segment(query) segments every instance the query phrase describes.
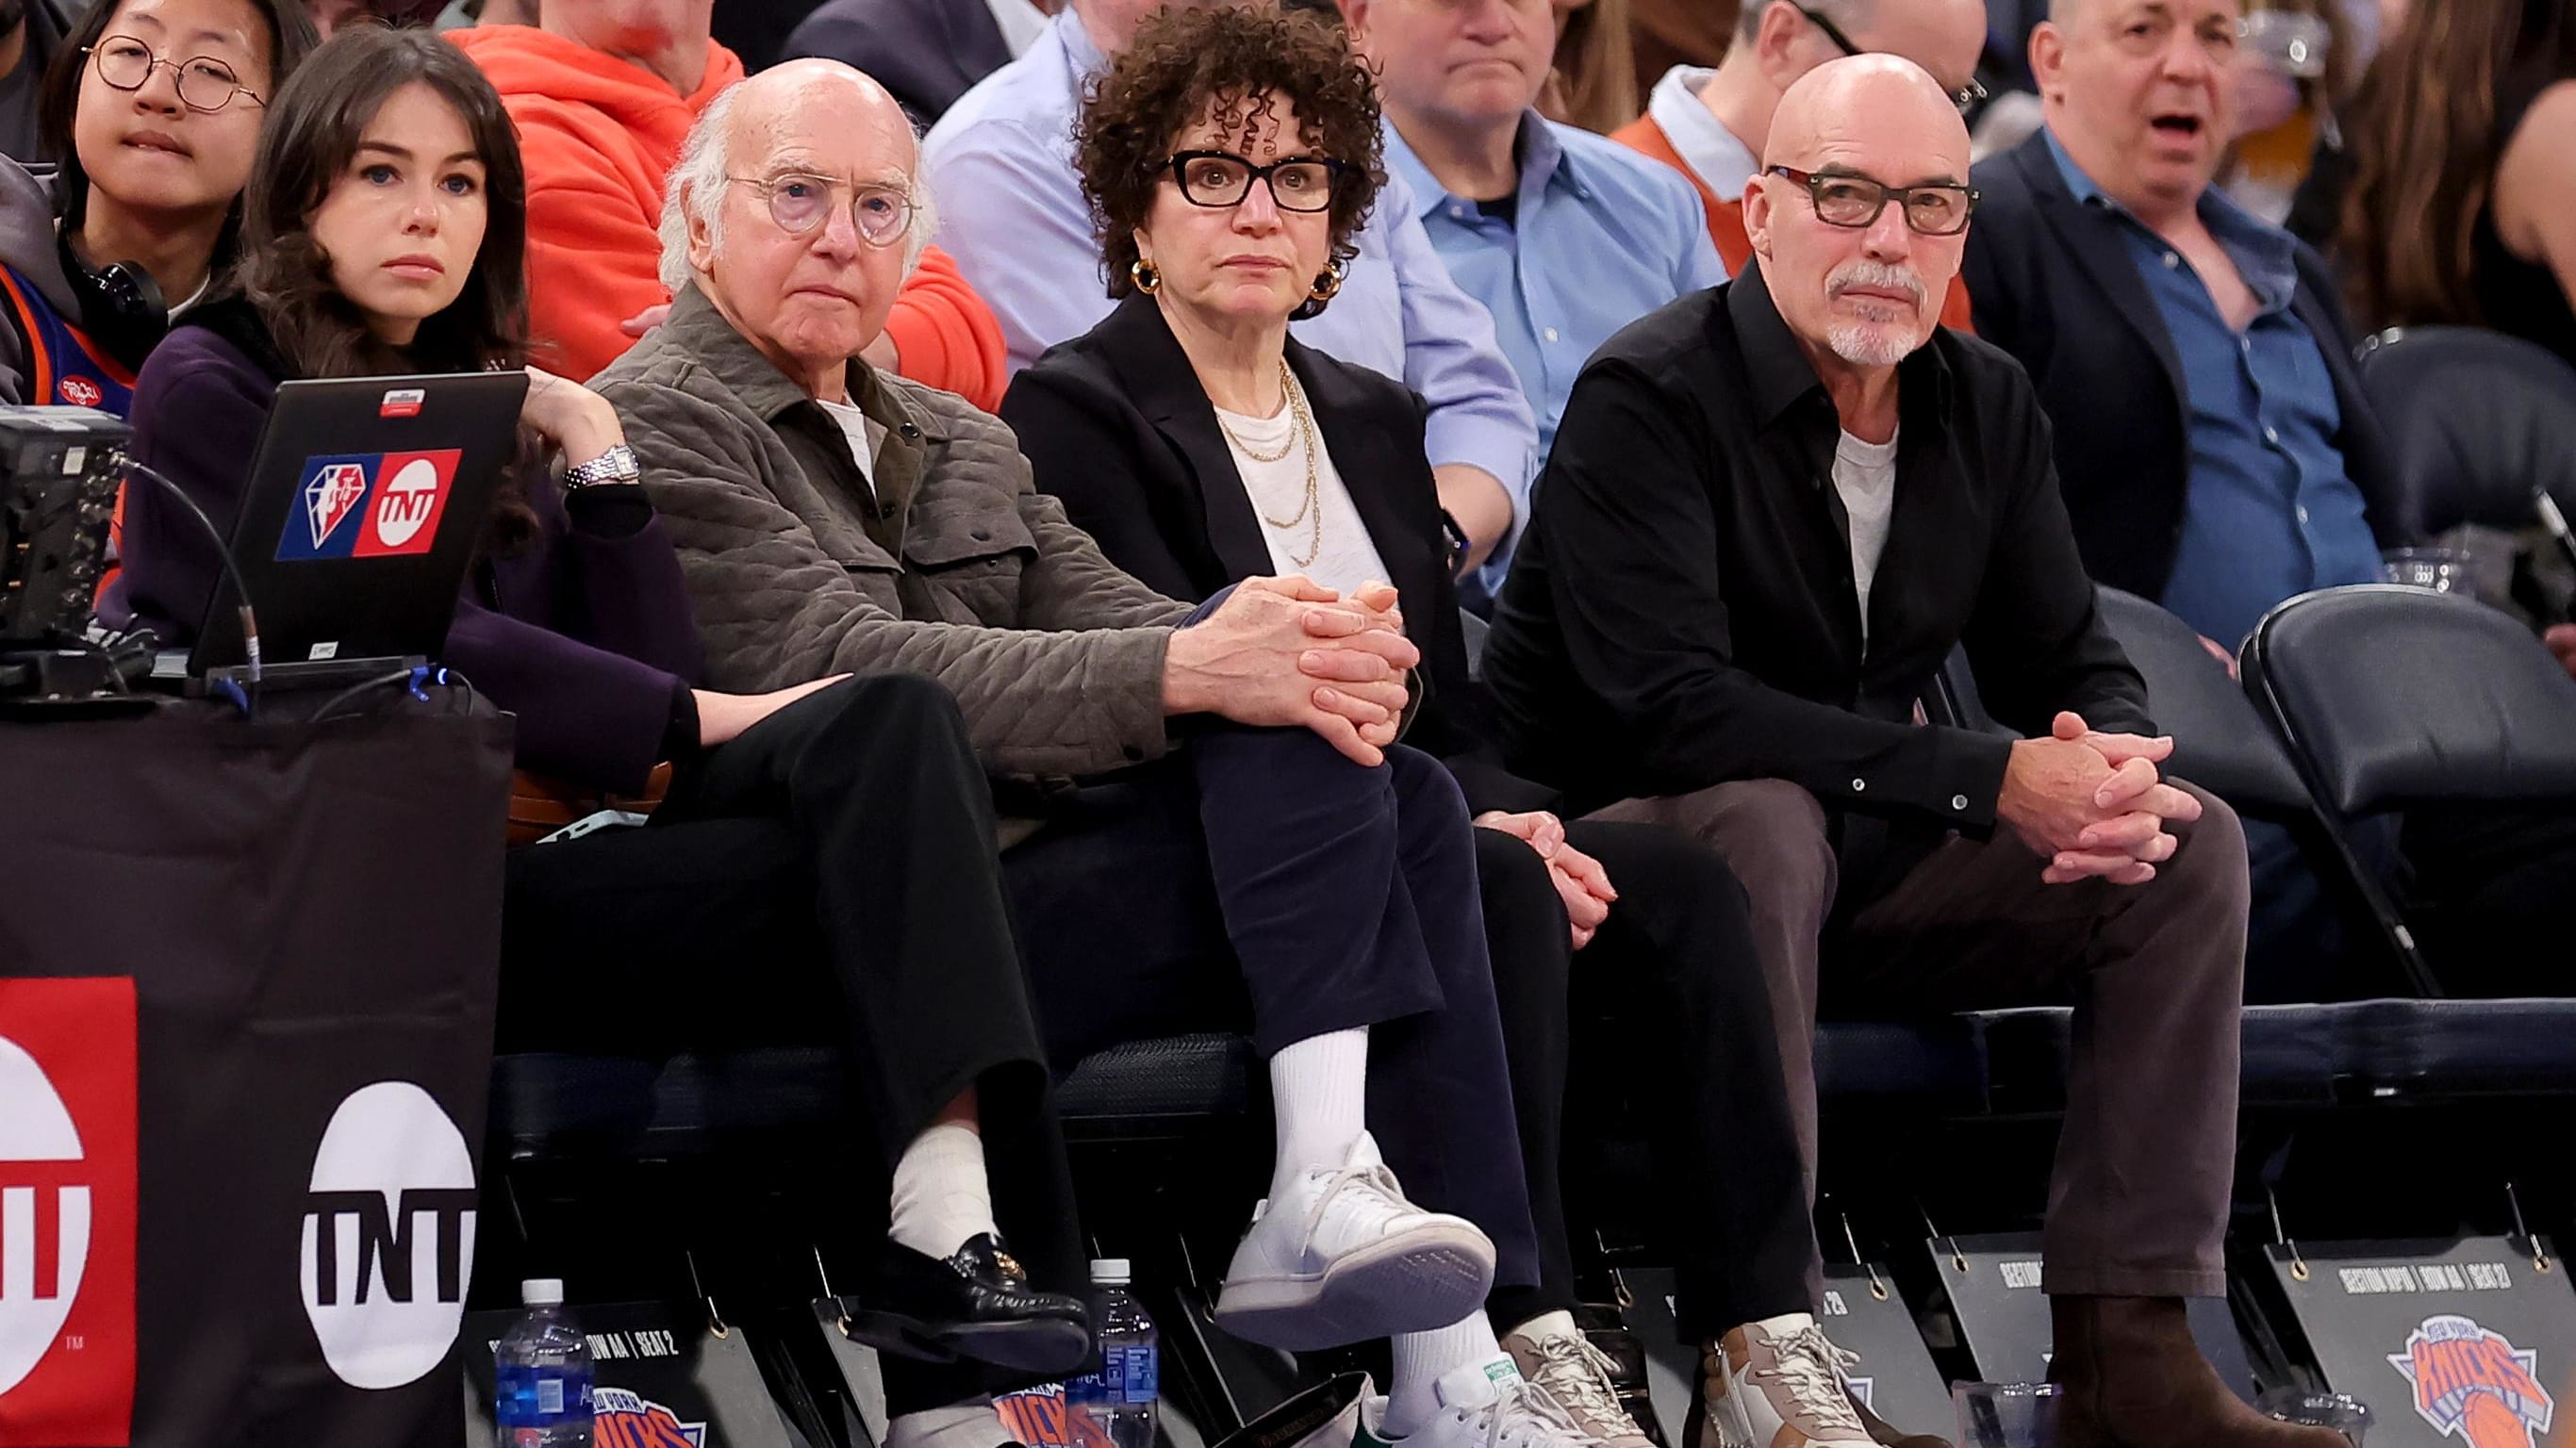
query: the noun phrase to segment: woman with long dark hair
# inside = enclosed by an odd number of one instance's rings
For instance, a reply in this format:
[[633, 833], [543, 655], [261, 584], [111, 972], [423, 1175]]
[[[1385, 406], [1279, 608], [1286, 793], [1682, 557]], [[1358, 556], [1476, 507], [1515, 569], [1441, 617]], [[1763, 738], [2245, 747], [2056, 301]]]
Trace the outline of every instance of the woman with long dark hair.
[[2442, 323], [2486, 326], [2531, 338], [2576, 363], [2576, 107], [2576, 0], [2454, 0], [2416, 6], [2378, 50], [2346, 137], [2357, 171], [2342, 204], [2338, 251], [2358, 315], [2369, 326]]
[[[1079, 1237], [1043, 1064], [999, 882], [989, 790], [952, 700], [933, 683], [899, 676], [833, 680], [754, 697], [698, 689], [702, 653], [673, 549], [652, 512], [614, 410], [581, 386], [536, 372], [522, 413], [523, 454], [459, 607], [442, 659], [516, 716], [519, 764], [605, 792], [639, 794], [657, 760], [674, 762], [675, 782], [650, 826], [517, 849], [507, 871], [500, 1035], [512, 1048], [670, 1050], [814, 1029], [843, 1048], [863, 1171], [884, 1185], [852, 1209], [872, 1259], [861, 1295], [880, 1343], [921, 1357], [975, 1359], [961, 1370], [889, 1364], [895, 1443], [1001, 1440], [989, 1403], [942, 1407], [1030, 1376], [1059, 1376], [1087, 1355]], [[233, 518], [277, 385], [292, 378], [495, 370], [525, 364], [524, 192], [515, 135], [497, 94], [465, 55], [431, 33], [365, 27], [336, 36], [277, 98], [246, 196], [238, 288], [194, 313], [143, 369], [133, 412], [138, 456], [182, 485], [221, 526]], [[118, 603], [174, 643], [190, 634], [213, 587], [219, 562], [157, 494], [136, 494]]]
[[315, 41], [299, 0], [97, 0], [65, 39], [43, 79], [37, 103], [40, 132], [61, 164], [49, 178], [0, 162], [0, 402], [94, 406], [122, 414], [129, 404], [136, 368], [233, 255], [239, 206], [268, 103]]

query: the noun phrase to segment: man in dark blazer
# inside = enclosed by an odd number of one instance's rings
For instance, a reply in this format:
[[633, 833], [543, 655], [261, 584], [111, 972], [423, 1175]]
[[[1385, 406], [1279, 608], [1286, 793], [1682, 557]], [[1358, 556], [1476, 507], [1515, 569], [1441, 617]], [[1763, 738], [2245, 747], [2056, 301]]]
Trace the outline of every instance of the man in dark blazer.
[[891, 91], [917, 125], [925, 127], [937, 121], [966, 90], [1019, 55], [1043, 28], [1053, 7], [1026, 0], [827, 0], [796, 26], [784, 44], [781, 59], [816, 57], [839, 60], [872, 76]]
[[2236, 42], [2237, 0], [2186, 0], [2141, 20], [2129, 0], [2062, 0], [2030, 42], [2048, 125], [2024, 145], [1974, 168], [1981, 201], [1963, 264], [1978, 333], [2023, 363], [2054, 426], [2054, 459], [2081, 556], [2095, 580], [2165, 603], [2230, 655], [2266, 608], [2300, 591], [2377, 578], [2377, 553], [2394, 525], [2392, 464], [2351, 360], [2352, 339], [2325, 263], [2312, 251], [2240, 210], [2210, 185], [2231, 131], [2236, 102], [2226, 76]]

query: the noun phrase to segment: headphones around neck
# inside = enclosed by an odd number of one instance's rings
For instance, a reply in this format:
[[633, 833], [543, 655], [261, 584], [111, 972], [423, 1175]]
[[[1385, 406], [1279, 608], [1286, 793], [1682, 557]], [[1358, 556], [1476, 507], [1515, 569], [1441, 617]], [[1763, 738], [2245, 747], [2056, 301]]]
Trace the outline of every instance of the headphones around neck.
[[130, 369], [137, 367], [168, 331], [168, 305], [157, 283], [140, 263], [122, 260], [94, 269], [81, 259], [66, 237], [60, 248], [67, 281], [80, 306], [81, 330]]

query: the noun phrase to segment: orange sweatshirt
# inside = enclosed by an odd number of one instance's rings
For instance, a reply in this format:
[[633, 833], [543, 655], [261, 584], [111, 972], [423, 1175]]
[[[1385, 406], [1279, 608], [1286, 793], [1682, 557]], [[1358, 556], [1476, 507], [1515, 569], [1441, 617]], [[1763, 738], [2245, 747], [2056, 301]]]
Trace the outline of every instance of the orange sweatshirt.
[[[1667, 134], [1649, 114], [1611, 132], [1611, 138], [1646, 156], [1672, 167], [1687, 179], [1703, 200], [1711, 237], [1730, 275], [1740, 272], [1752, 257], [1752, 246], [1743, 222], [1740, 198], [1722, 198], [1715, 194], [1674, 148]], [[1962, 275], [1954, 277], [1938, 321], [1957, 332], [1973, 334], [1971, 301]]]
[[[451, 32], [497, 88], [520, 134], [528, 191], [528, 279], [539, 364], [579, 379], [592, 376], [632, 345], [620, 322], [671, 298], [658, 277], [664, 183], [696, 118], [719, 92], [745, 76], [738, 56], [711, 41], [705, 77], [695, 93], [682, 97], [649, 71], [529, 26], [490, 26]], [[1004, 342], [997, 320], [945, 254], [933, 248], [904, 285], [886, 325], [905, 377], [955, 392], [987, 411], [997, 406], [1006, 383]]]

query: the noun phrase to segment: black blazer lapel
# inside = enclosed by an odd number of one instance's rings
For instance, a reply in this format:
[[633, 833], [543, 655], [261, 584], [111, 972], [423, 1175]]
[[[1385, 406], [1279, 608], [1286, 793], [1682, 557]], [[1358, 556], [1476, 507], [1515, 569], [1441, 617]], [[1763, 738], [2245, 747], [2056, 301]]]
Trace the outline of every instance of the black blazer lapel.
[[2119, 231], [2119, 220], [2107, 211], [2076, 200], [2058, 170], [2044, 131], [2016, 150], [2013, 158], [2033, 192], [2040, 216], [2100, 287], [2110, 310], [2142, 341], [2163, 369], [2178, 408], [2187, 394], [2177, 352]]
[[[1278, 571], [1213, 409], [1187, 358], [1154, 301], [1135, 294], [1122, 302], [1100, 329], [1107, 353], [1139, 411], [1180, 455], [1188, 474], [1180, 481], [1194, 514], [1203, 521], [1207, 544], [1232, 578], [1267, 575]], [[1226, 479], [1227, 486], [1209, 489], [1204, 479]]]
[[[1439, 568], [1433, 549], [1445, 554], [1446, 541], [1433, 514], [1426, 533], [1420, 507], [1408, 508], [1393, 484], [1407, 475], [1406, 461], [1394, 454], [1394, 440], [1401, 435], [1378, 418], [1374, 399], [1350, 385], [1347, 376], [1292, 338], [1287, 347], [1288, 362], [1307, 393], [1326, 447], [1388, 572], [1408, 618], [1430, 620], [1439, 606]], [[1420, 472], [1422, 465], [1416, 458], [1410, 470]]]

